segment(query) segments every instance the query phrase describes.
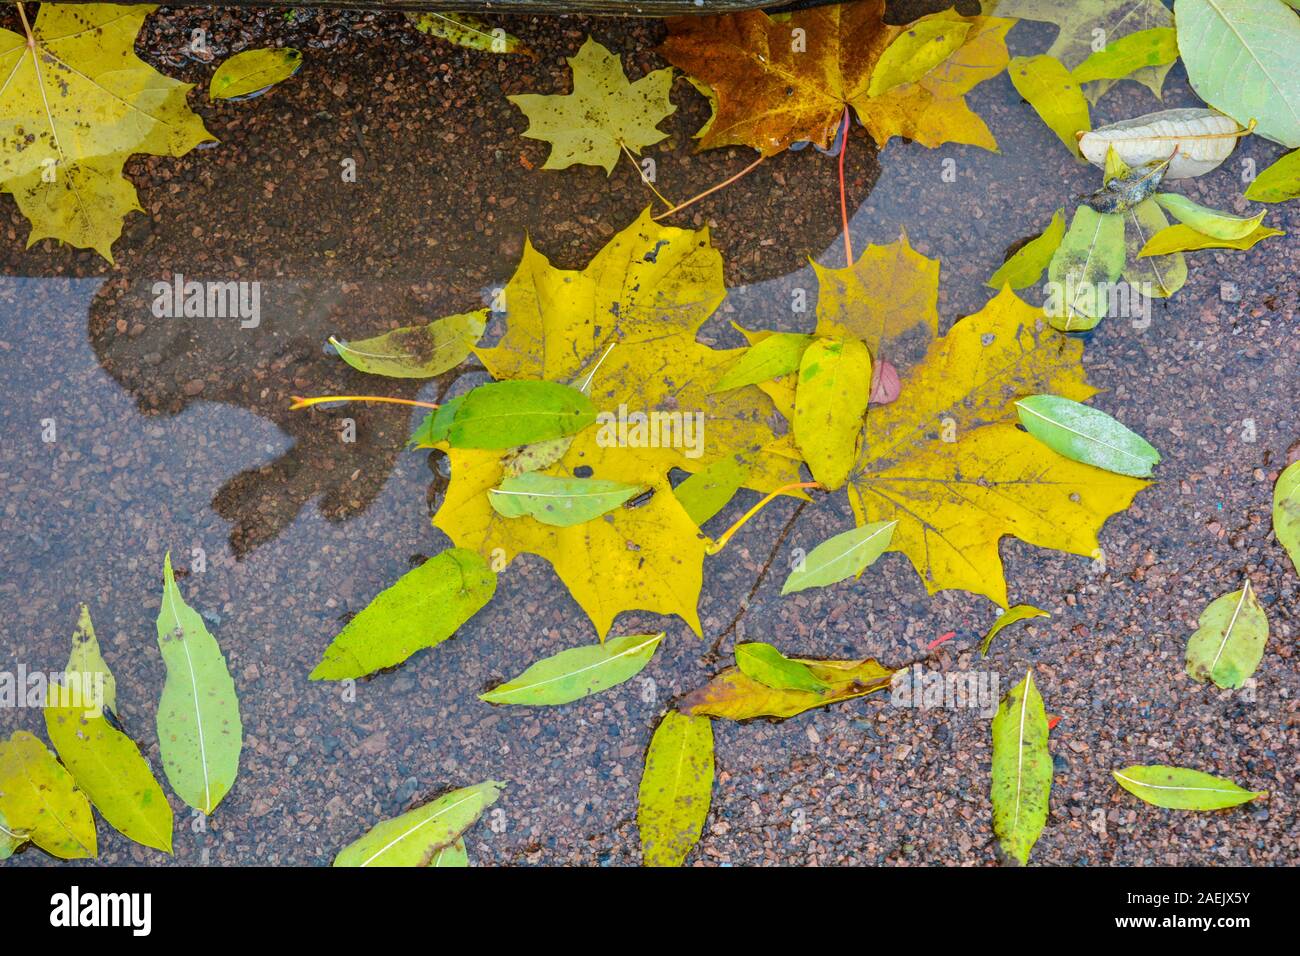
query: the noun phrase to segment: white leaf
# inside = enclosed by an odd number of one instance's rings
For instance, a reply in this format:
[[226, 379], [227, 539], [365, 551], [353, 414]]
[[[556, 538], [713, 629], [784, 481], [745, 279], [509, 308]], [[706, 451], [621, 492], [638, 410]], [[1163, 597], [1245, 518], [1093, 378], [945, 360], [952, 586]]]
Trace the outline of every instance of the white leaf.
[[1098, 167], [1104, 167], [1108, 147], [1113, 146], [1121, 160], [1132, 167], [1174, 156], [1164, 179], [1191, 178], [1213, 170], [1231, 154], [1243, 129], [1234, 119], [1212, 110], [1200, 108], [1184, 108], [1161, 111], [1112, 124], [1080, 135], [1079, 146], [1085, 158]]

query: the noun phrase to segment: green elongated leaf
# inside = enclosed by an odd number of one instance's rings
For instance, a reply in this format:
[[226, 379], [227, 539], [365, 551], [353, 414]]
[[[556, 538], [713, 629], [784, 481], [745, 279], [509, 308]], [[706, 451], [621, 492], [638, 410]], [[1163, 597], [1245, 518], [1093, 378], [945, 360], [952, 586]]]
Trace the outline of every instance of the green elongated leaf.
[[1051, 293], [1044, 309], [1047, 320], [1055, 328], [1062, 331], [1085, 331], [1094, 327], [1104, 317], [1108, 298], [1105, 288], [1122, 274], [1126, 258], [1124, 239], [1124, 218], [1119, 215], [1099, 213], [1085, 205], [1080, 205], [1076, 210], [1069, 228], [1049, 263], [1048, 272]]
[[409, 440], [408, 448], [432, 448], [447, 440], [452, 422], [465, 396], [461, 395], [449, 400], [427, 415], [419, 424]]
[[596, 421], [595, 408], [588, 396], [576, 388], [550, 381], [513, 380], [484, 384], [467, 393], [461, 401], [448, 431], [448, 440], [454, 448], [505, 449], [575, 434]]
[[994, 831], [1005, 853], [1024, 865], [1046, 822], [1053, 774], [1052, 758], [1048, 749], [1048, 727], [1043, 701], [1035, 685], [1031, 670], [1004, 698], [992, 722], [992, 738], [993, 742], [991, 799], [993, 808]]
[[309, 676], [311, 680], [337, 680], [360, 677], [401, 663], [419, 650], [435, 646], [448, 638], [490, 600], [496, 588], [496, 575], [479, 553], [463, 548], [452, 548], [439, 553], [399, 578], [397, 582], [377, 595], [332, 641]]
[[760, 642], [738, 644], [735, 649], [735, 658], [740, 671], [748, 677], [774, 690], [800, 690], [820, 693], [832, 685], [815, 675], [807, 664], [787, 658], [774, 646]]
[[869, 400], [872, 367], [870, 354], [865, 344], [858, 340], [822, 338], [816, 341], [805, 350], [801, 358], [795, 397], [793, 428], [796, 443], [815, 478], [828, 490], [836, 490], [847, 480], [855, 458], [856, 444]]
[[1154, 297], [1167, 298], [1183, 287], [1187, 278], [1187, 263], [1181, 252], [1175, 252], [1168, 255], [1142, 258], [1140, 253], [1152, 236], [1158, 233], [1168, 226], [1168, 222], [1155, 198], [1151, 196], [1124, 212], [1125, 224], [1126, 263], [1123, 275], [1125, 281], [1144, 290], [1144, 293]]
[[30, 831], [12, 828], [4, 814], [0, 811], [0, 862], [12, 856], [14, 852], [27, 842], [30, 836]]
[[1170, 809], [1201, 810], [1217, 810], [1242, 804], [1266, 795], [1267, 791], [1256, 792], [1243, 789], [1233, 782], [1200, 771], [1162, 765], [1137, 765], [1111, 772], [1121, 787], [1149, 804]]
[[1241, 250], [1249, 249], [1259, 242], [1269, 237], [1285, 235], [1283, 231], [1262, 225], [1246, 236], [1235, 240], [1221, 240], [1199, 232], [1184, 224], [1176, 224], [1168, 227], [1155, 234], [1139, 252], [1141, 257], [1167, 255], [1174, 252], [1191, 251], [1209, 248], [1227, 248]]
[[1018, 604], [1009, 608], [999, 616], [986, 634], [980, 646], [980, 657], [986, 657], [993, 640], [1004, 628], [1012, 624], [1025, 620], [1038, 617], [1051, 617], [1048, 612], [1026, 604]]
[[489, 490], [489, 501], [496, 512], [507, 518], [530, 517], [544, 524], [557, 527], [568, 527], [592, 520], [616, 508], [646, 490], [645, 486], [592, 478], [567, 478], [544, 475], [530, 472], [504, 479], [499, 487]]
[[158, 643], [167, 671], [156, 719], [162, 765], [173, 790], [186, 804], [210, 815], [233, 785], [238, 772], [243, 732], [235, 686], [217, 642], [207, 629], [200, 615], [185, 603], [175, 580], [168, 552], [164, 565], [164, 588], [157, 624]]
[[469, 866], [468, 856], [463, 838], [458, 838], [455, 842], [436, 850], [428, 865], [432, 868], [465, 868]]
[[1300, 20], [1279, 0], [1174, 0], [1178, 46], [1193, 90], [1209, 105], [1244, 124], [1257, 121], [1256, 133], [1292, 148], [1300, 145]]
[[1104, 412], [1060, 396], [1036, 395], [1015, 401], [1020, 422], [1029, 433], [1053, 450], [1072, 460], [1090, 464], [1114, 473], [1138, 477], [1150, 477], [1152, 468], [1161, 460], [1159, 454], [1149, 443]]
[[496, 54], [516, 54], [531, 55], [531, 51], [517, 38], [498, 27], [492, 27], [479, 18], [465, 14], [442, 14], [431, 12], [408, 12], [407, 18], [420, 32], [435, 36], [463, 47]]
[[345, 362], [362, 372], [397, 378], [427, 378], [439, 375], [457, 366], [467, 358], [483, 333], [488, 315], [487, 308], [473, 312], [448, 316], [423, 325], [402, 327], [377, 336], [348, 343], [332, 337], [328, 340]]
[[537, 662], [513, 679], [481, 695], [479, 699], [492, 703], [524, 705], [558, 705], [568, 703], [608, 689], [626, 681], [641, 671], [649, 663], [665, 633], [661, 632], [612, 638], [600, 644], [571, 648]]
[[1077, 158], [1081, 158], [1077, 134], [1092, 129], [1088, 103], [1077, 81], [1060, 61], [1047, 54], [1028, 57], [1014, 57], [1008, 62], [1007, 71], [1017, 91], [1033, 108], [1043, 121]]
[[1040, 234], [1022, 247], [999, 267], [986, 283], [989, 287], [1000, 290], [1004, 285], [1009, 285], [1014, 289], [1020, 290], [1037, 284], [1043, 272], [1048, 266], [1065, 233], [1064, 208], [1057, 210], [1047, 228]]
[[897, 521], [889, 521], [866, 524], [836, 535], [818, 545], [804, 557], [788, 577], [782, 587], [782, 595], [816, 587], [829, 586], [861, 573], [888, 549]]
[[1158, 193], [1152, 198], [1179, 221], [1199, 232], [1220, 240], [1234, 240], [1243, 238], [1256, 230], [1266, 214], [1266, 210], [1251, 218], [1237, 217], [1205, 207], [1180, 194], [1170, 193]]
[[791, 659], [808, 666], [813, 675], [829, 684], [828, 690], [819, 692], [772, 688], [746, 675], [737, 667], [726, 668], [703, 687], [684, 696], [678, 705], [678, 711], [694, 716], [708, 716], [740, 721], [761, 717], [787, 719], [814, 708], [826, 706], [888, 689], [894, 672], [873, 660], [847, 661]]
[[84, 793], [77, 788], [73, 778], [38, 738], [25, 731], [15, 731], [8, 740], [0, 743], [0, 812], [10, 833], [22, 834], [50, 854], [61, 859], [78, 859], [94, 857], [97, 853], [96, 831], [90, 804]]
[[379, 823], [359, 839], [340, 852], [333, 862], [333, 867], [422, 867], [431, 865], [440, 850], [457, 842], [461, 837], [497, 799], [504, 783], [490, 780], [473, 786], [452, 791], [424, 805], [399, 816]]
[[116, 714], [116, 685], [114, 676], [102, 656], [87, 606], [83, 604], [80, 609], [79, 621], [72, 638], [72, 649], [64, 672], [70, 675], [80, 675], [69, 679], [80, 683], [83, 688], [89, 683], [98, 689], [104, 707]]
[[771, 380], [798, 370], [803, 353], [816, 339], [811, 335], [781, 332], [774, 332], [746, 349], [736, 363], [729, 368], [711, 391], [715, 393]]
[[1259, 202], [1274, 203], [1286, 201], [1300, 197], [1300, 150], [1287, 153], [1257, 175], [1244, 192], [1245, 199]]
[[299, 50], [290, 48], [263, 48], [243, 51], [228, 58], [217, 69], [210, 82], [210, 99], [215, 101], [245, 96], [267, 88], [293, 76], [302, 67], [302, 54]]
[[698, 840], [708, 813], [714, 776], [714, 746], [711, 722], [705, 718], [690, 717], [670, 710], [664, 716], [653, 736], [647, 752], [638, 794], [638, 822], [644, 866], [680, 866]]
[[1274, 535], [1287, 552], [1297, 573], [1300, 574], [1300, 460], [1288, 466], [1281, 474], [1274, 488], [1272, 519]]
[[173, 812], [147, 761], [131, 739], [108, 723], [100, 712], [88, 712], [70, 688], [52, 684], [44, 714], [47, 734], [76, 783], [111, 826], [137, 843], [172, 853]]
[[1092, 53], [1072, 71], [1071, 75], [1076, 83], [1082, 84], [1098, 80], [1117, 80], [1126, 78], [1140, 69], [1174, 63], [1179, 55], [1175, 27], [1157, 27], [1128, 34], [1108, 43], [1102, 50]]
[[752, 465], [733, 456], [728, 456], [719, 459], [700, 471], [693, 474], [674, 488], [674, 494], [693, 522], [698, 526], [702, 526], [728, 503], [743, 485]]
[[936, 17], [919, 20], [897, 35], [881, 54], [872, 71], [867, 92], [870, 97], [880, 96], [900, 86], [916, 82], [951, 56], [964, 42], [970, 29], [971, 22], [963, 19], [950, 19]]
[[1199, 682], [1210, 680], [1220, 688], [1233, 689], [1241, 687], [1257, 668], [1262, 658], [1268, 637], [1268, 619], [1247, 579], [1242, 589], [1222, 596], [1210, 603], [1198, 620], [1198, 627], [1189, 640], [1186, 653], [1186, 670], [1191, 677]]

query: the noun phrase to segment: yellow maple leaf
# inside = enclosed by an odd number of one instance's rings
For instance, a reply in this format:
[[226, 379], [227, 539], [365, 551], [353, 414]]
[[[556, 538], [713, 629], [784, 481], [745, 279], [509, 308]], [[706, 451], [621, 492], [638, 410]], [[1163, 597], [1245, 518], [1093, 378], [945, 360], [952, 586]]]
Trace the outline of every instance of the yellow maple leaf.
[[134, 187], [121, 175], [124, 162], [134, 153], [179, 156], [212, 137], [185, 103], [190, 85], [163, 76], [134, 55], [135, 38], [153, 6], [81, 5], [42, 4], [29, 38], [0, 28], [0, 161], [0, 188], [14, 196], [20, 210], [33, 223], [27, 245], [52, 237], [80, 248], [93, 248], [111, 262], [111, 250], [127, 213], [141, 210]]
[[[931, 148], [952, 141], [996, 149], [996, 141], [982, 120], [965, 105], [964, 93], [1003, 70], [1009, 58], [1004, 39], [1014, 20], [988, 17], [963, 17], [951, 10], [926, 16], [906, 26], [886, 25], [883, 20], [885, 0], [862, 1], [798, 11], [780, 21], [759, 10], [714, 17], [685, 17], [669, 20], [670, 35], [660, 49], [669, 61], [709, 87], [716, 100], [716, 114], [700, 138], [702, 148], [746, 144], [770, 156], [806, 139], [826, 148], [834, 137], [846, 107], [852, 107], [880, 147], [893, 136], [906, 136]], [[901, 36], [917, 29], [936, 35], [935, 25], [947, 20], [962, 35], [960, 44], [939, 62], [918, 76], [894, 65], [891, 79], [877, 96], [870, 95], [871, 77], [886, 50]]]
[[[506, 456], [496, 452], [449, 448], [452, 479], [434, 521], [456, 544], [507, 562], [521, 552], [547, 559], [604, 638], [619, 612], [635, 609], [678, 615], [700, 634], [697, 606], [707, 541], [672, 493], [668, 473], [673, 467], [695, 472], [725, 457], [740, 456], [749, 464], [745, 486], [764, 493], [798, 480], [799, 461], [762, 450], [773, 439], [771, 402], [753, 386], [710, 395], [714, 383], [738, 357], [738, 350], [716, 350], [696, 342], [696, 332], [725, 296], [720, 255], [710, 244], [708, 230], [685, 230], [655, 224], [647, 211], [614, 238], [581, 270], [557, 270], [529, 242], [504, 294], [507, 328], [497, 345], [475, 351], [496, 379], [544, 379], [584, 386], [601, 412], [597, 425], [579, 433], [546, 474], [573, 478], [580, 467], [587, 476], [649, 487], [649, 500], [572, 527], [554, 527], [527, 517], [506, 519], [492, 508], [487, 492], [503, 480]], [[675, 423], [680, 441], [654, 444], [631, 437], [637, 414]], [[619, 433], [620, 422], [629, 423], [627, 436]], [[703, 441], [686, 441], [694, 433]]]
[[656, 128], [658, 123], [676, 110], [669, 98], [673, 70], [667, 68], [654, 71], [634, 82], [629, 82], [618, 57], [589, 37], [576, 55], [568, 59], [573, 73], [573, 92], [566, 95], [521, 94], [508, 97], [531, 121], [523, 136], [548, 141], [553, 145], [543, 169], [561, 169], [578, 163], [601, 166], [611, 173], [624, 147], [639, 155], [641, 148], [661, 142], [668, 134]]

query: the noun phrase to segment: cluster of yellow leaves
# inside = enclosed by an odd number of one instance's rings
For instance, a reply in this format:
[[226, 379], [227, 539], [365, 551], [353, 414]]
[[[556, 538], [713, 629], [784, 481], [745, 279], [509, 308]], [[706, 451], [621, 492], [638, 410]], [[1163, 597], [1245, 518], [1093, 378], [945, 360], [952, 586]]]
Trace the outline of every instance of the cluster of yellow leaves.
[[[660, 50], [669, 61], [709, 88], [716, 100], [716, 114], [701, 138], [701, 148], [745, 144], [771, 156], [802, 140], [828, 147], [847, 107], [851, 107], [880, 147], [894, 136], [907, 137], [931, 148], [952, 141], [996, 150], [996, 141], [984, 122], [965, 105], [964, 94], [1001, 71], [1009, 60], [1004, 37], [1015, 21], [991, 17], [964, 17], [951, 10], [926, 16], [905, 27], [884, 24], [885, 0], [858, 0], [852, 3], [803, 10], [778, 19], [758, 10], [716, 17], [686, 17], [669, 20], [670, 35]], [[905, 55], [885, 55], [892, 50], [905, 50]]]

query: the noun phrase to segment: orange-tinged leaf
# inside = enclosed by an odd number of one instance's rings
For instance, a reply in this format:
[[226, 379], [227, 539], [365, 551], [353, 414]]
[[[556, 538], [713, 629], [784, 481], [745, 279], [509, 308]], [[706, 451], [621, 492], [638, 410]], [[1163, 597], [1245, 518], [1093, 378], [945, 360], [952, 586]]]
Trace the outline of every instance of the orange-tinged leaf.
[[678, 704], [678, 711], [693, 716], [707, 716], [738, 720], [766, 717], [785, 719], [811, 709], [863, 696], [888, 688], [894, 672], [873, 660], [853, 661], [793, 659], [808, 666], [814, 676], [831, 685], [822, 692], [771, 688], [746, 675], [737, 667], [728, 667], [717, 675], [706, 685], [686, 695]]

